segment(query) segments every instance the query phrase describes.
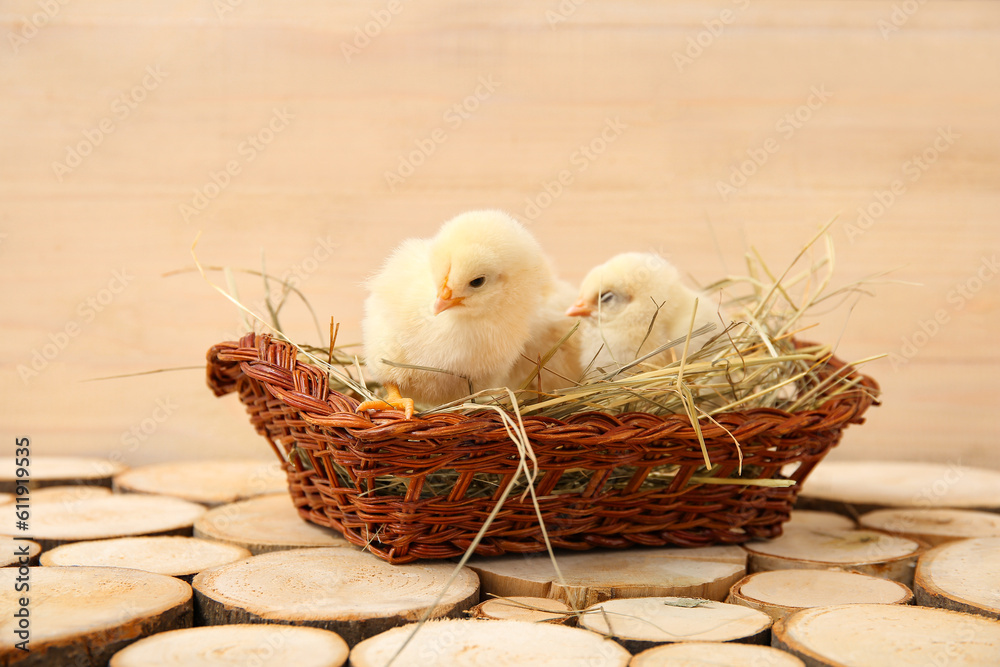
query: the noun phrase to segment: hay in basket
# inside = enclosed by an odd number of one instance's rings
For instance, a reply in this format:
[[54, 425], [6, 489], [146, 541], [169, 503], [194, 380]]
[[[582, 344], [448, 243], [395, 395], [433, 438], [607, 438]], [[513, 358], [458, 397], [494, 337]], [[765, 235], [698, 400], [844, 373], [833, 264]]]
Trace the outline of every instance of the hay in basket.
[[[660, 345], [675, 347], [677, 362], [652, 368], [641, 358], [619, 369], [591, 369], [583, 382], [542, 396], [526, 388], [488, 392], [405, 419], [400, 411], [355, 414], [357, 404], [377, 391], [362, 378], [360, 360], [331, 344], [328, 350], [297, 345], [277, 334], [248, 333], [239, 340], [217, 344], [208, 351], [208, 383], [217, 396], [236, 391], [256, 428], [285, 466], [294, 503], [303, 518], [341, 532], [348, 540], [393, 563], [460, 556], [539, 552], [551, 547], [580, 550], [602, 547], [732, 544], [779, 535], [806, 475], [839, 440], [846, 425], [859, 422], [880, 393], [876, 382], [834, 356], [830, 346], [803, 342], [794, 336], [806, 313], [862, 290], [859, 283], [831, 291], [833, 246], [821, 231], [781, 276], [774, 276], [755, 252], [748, 255], [748, 276], [725, 279], [705, 288], [707, 294], [724, 294], [721, 305], [733, 322], [697, 353], [686, 349], [685, 338]], [[817, 261], [809, 258], [814, 241], [825, 237], [827, 253]], [[789, 464], [799, 464], [787, 477], [781, 471]]]

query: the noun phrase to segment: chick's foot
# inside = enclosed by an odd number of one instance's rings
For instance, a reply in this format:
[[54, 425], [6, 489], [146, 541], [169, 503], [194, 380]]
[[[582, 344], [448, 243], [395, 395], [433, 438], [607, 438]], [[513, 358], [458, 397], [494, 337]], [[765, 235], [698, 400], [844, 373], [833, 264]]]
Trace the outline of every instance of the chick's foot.
[[392, 384], [386, 383], [387, 396], [384, 400], [378, 399], [364, 401], [356, 408], [356, 412], [360, 412], [370, 410], [398, 410], [403, 411], [406, 419], [411, 419], [414, 411], [414, 399], [402, 397], [397, 386]]

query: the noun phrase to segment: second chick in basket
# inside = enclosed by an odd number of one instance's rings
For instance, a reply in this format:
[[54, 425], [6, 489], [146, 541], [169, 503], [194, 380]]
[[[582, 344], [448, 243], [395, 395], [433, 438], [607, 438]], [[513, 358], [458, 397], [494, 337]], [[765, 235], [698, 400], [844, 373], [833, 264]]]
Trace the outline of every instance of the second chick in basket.
[[[695, 316], [692, 332], [708, 324], [714, 324], [710, 331], [693, 337], [688, 348], [689, 355], [724, 330], [726, 322], [721, 319], [712, 300], [684, 285], [677, 269], [669, 262], [656, 254], [632, 252], [618, 255], [591, 270], [582, 282], [578, 300], [567, 310], [567, 315], [581, 317], [580, 341], [582, 365], [611, 371], [653, 351], [667, 342], [688, 335], [693, 312]], [[679, 356], [684, 347], [682, 343], [646, 360], [649, 365], [664, 366]]]

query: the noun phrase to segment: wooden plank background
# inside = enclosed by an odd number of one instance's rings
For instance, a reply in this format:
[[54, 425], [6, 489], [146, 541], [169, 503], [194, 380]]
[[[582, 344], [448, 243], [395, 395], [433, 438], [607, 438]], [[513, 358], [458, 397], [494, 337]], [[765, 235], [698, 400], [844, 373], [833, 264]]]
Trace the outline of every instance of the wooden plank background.
[[[271, 455], [233, 397], [214, 399], [197, 369], [90, 383], [93, 377], [201, 365], [209, 345], [235, 337], [242, 327], [235, 309], [190, 270], [194, 238], [202, 263], [294, 275], [324, 322], [332, 314], [343, 323], [341, 340], [358, 339], [363, 280], [402, 237], [430, 235], [442, 221], [465, 209], [506, 208], [531, 226], [565, 277], [574, 282], [614, 252], [658, 249], [701, 283], [739, 270], [751, 244], [776, 267], [784, 266], [819, 225], [836, 216], [837, 280], [845, 283], [884, 269], [919, 286], [881, 284], [853, 310], [825, 314], [813, 337], [840, 342], [841, 357], [897, 354], [868, 367], [884, 387], [884, 403], [863, 427], [851, 428], [832, 457], [922, 460], [1000, 467], [997, 420], [1000, 164], [1000, 2], [734, 0], [730, 1], [563, 0], [492, 3], [427, 0], [253, 2], [249, 0], [126, 1], [6, 0], [0, 6], [0, 270], [4, 438], [31, 434], [36, 453], [110, 455], [134, 465], [181, 458]], [[298, 338], [317, 340], [304, 309], [287, 312], [284, 325]], [[236, 277], [243, 300], [256, 304], [264, 292], [258, 279]]]

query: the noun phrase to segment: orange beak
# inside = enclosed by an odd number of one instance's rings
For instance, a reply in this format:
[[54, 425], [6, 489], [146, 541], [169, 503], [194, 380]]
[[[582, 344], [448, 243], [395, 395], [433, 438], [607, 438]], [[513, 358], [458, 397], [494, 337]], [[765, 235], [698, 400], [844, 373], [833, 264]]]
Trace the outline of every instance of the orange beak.
[[434, 315], [437, 315], [446, 310], [461, 304], [465, 297], [454, 297], [451, 289], [447, 284], [447, 277], [444, 283], [439, 290], [433, 308]]
[[585, 303], [581, 298], [566, 311], [565, 315], [572, 317], [576, 316], [581, 317], [586, 317], [592, 314], [592, 308]]

